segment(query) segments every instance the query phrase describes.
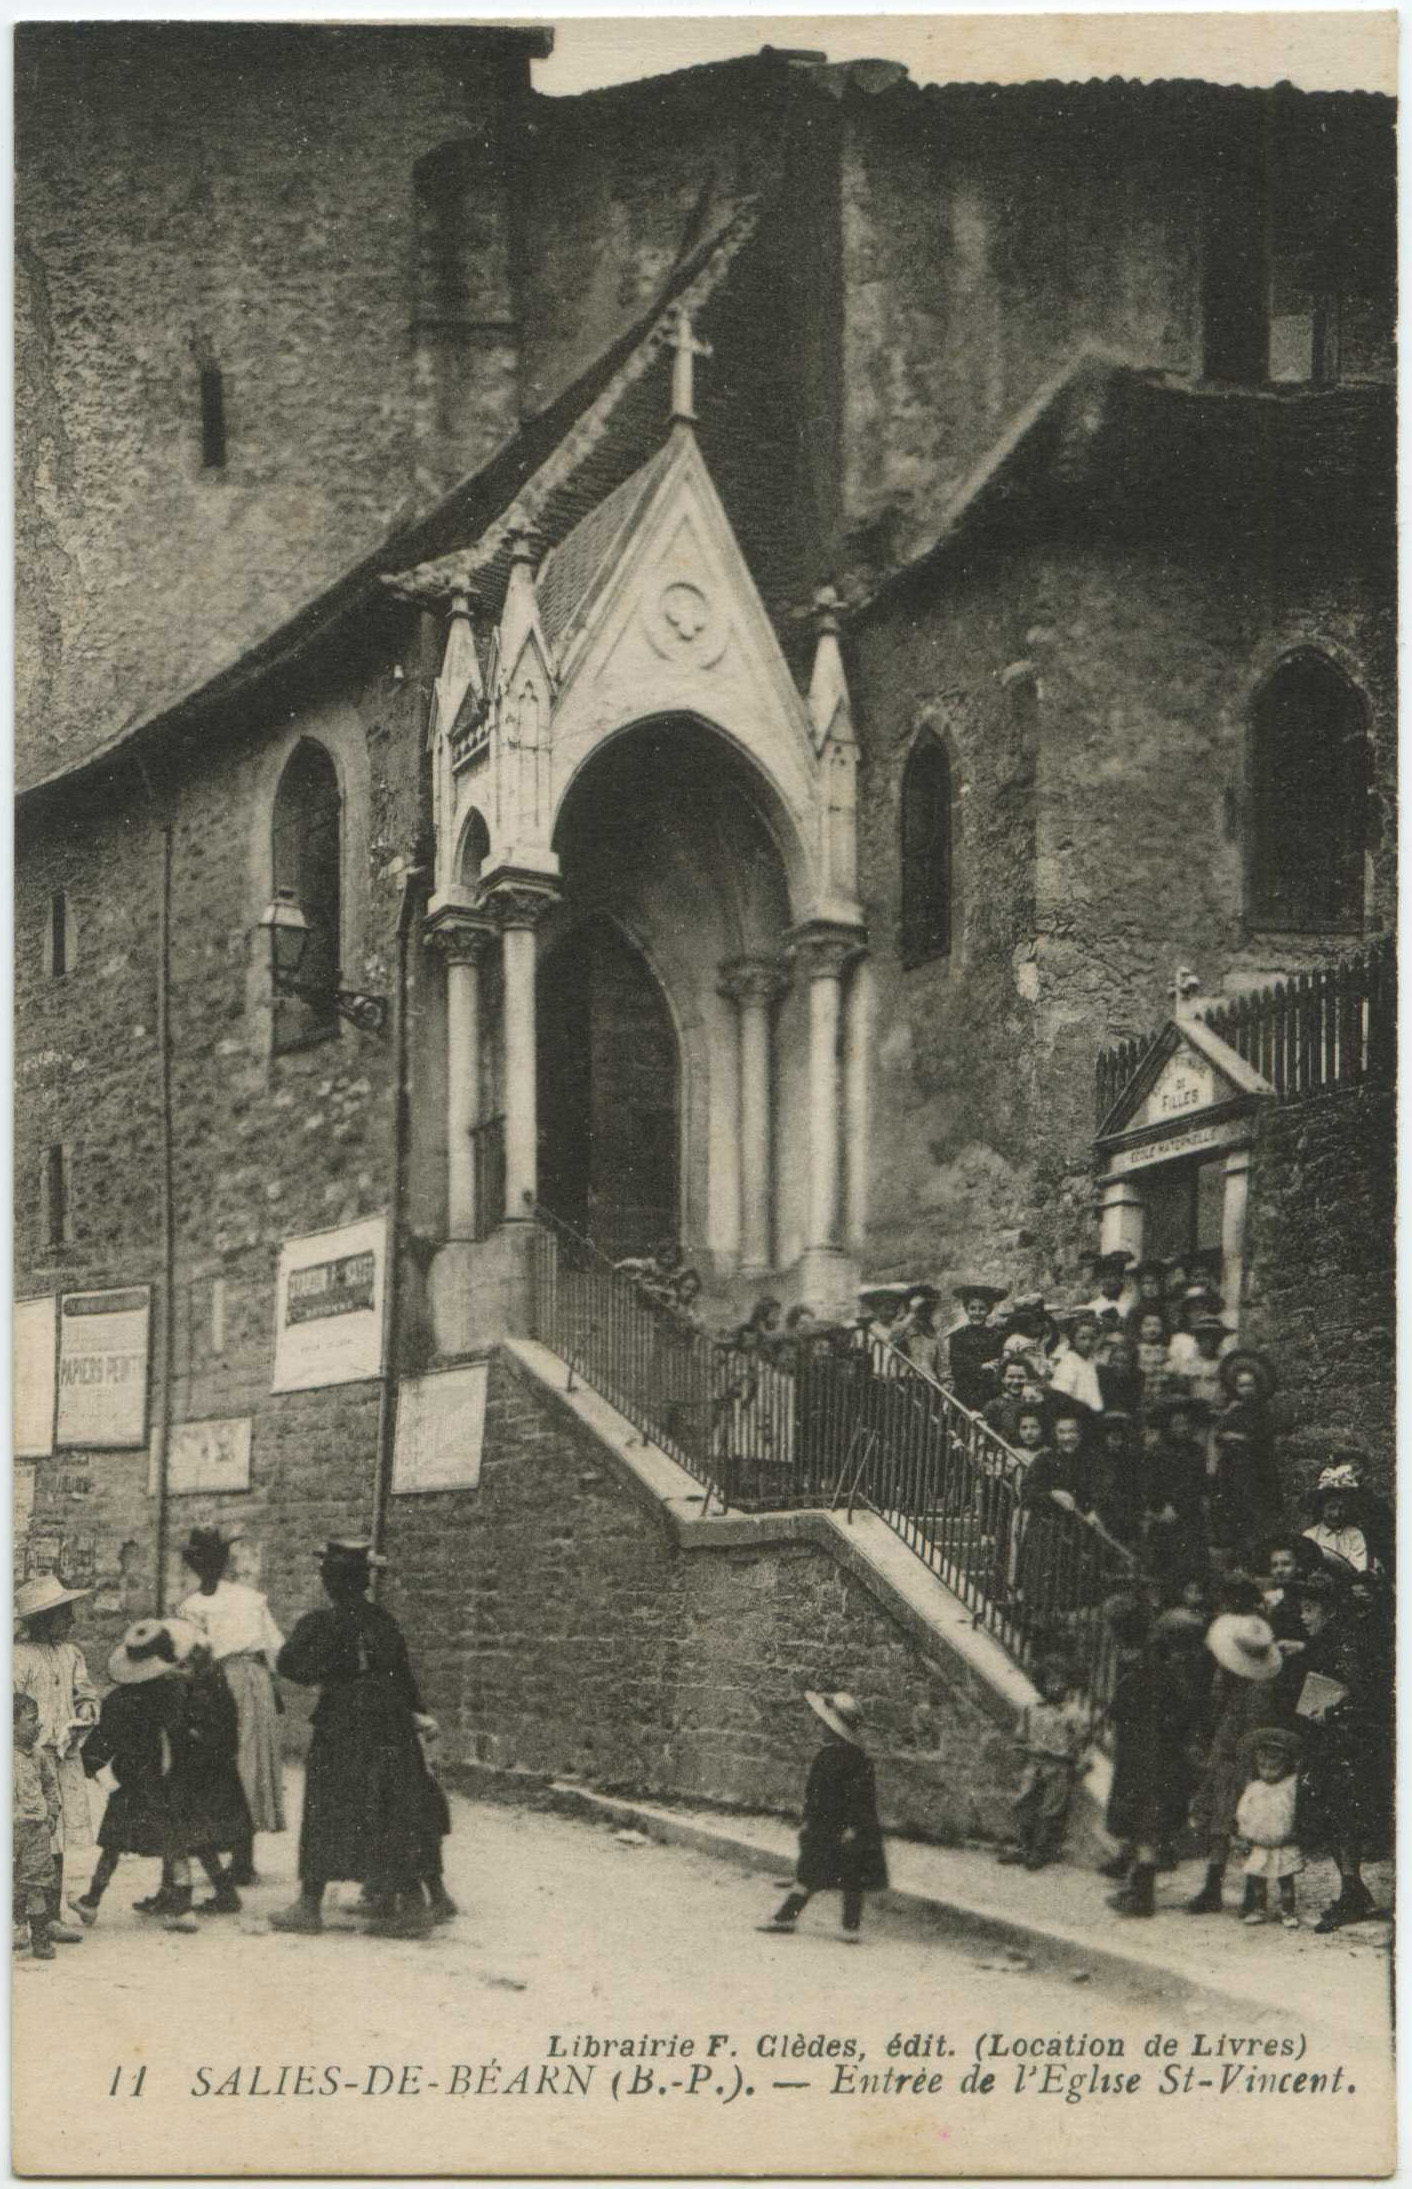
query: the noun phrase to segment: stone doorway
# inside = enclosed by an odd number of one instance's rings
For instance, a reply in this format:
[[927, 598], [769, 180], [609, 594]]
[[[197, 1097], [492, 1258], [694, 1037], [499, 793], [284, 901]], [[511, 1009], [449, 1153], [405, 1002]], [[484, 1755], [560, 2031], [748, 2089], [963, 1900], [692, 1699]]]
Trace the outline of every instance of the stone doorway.
[[680, 1230], [679, 1044], [664, 995], [646, 960], [611, 919], [595, 917], [581, 924], [551, 951], [541, 967], [538, 986], [539, 1162], [540, 1199], [551, 1212], [587, 1235], [610, 1258], [641, 1253]]

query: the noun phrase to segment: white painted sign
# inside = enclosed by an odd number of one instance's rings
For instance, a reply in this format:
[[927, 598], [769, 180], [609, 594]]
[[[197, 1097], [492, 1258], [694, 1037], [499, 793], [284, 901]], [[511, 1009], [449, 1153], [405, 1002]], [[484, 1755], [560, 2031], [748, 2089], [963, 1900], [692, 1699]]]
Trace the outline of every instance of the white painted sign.
[[17, 1302], [14, 1307], [12, 1371], [13, 1375], [12, 1423], [15, 1458], [45, 1458], [53, 1452], [56, 1394], [57, 1303], [53, 1294]]
[[1140, 1116], [1132, 1123], [1155, 1125], [1210, 1107], [1232, 1091], [1221, 1081], [1212, 1066], [1188, 1048], [1180, 1046], [1167, 1061], [1148, 1095]]
[[386, 1260], [386, 1217], [378, 1215], [321, 1233], [286, 1241], [281, 1250], [277, 1286], [273, 1392], [288, 1392], [374, 1378], [382, 1373], [383, 1306]]
[[147, 1423], [150, 1286], [136, 1286], [119, 1290], [65, 1294], [60, 1298], [56, 1445], [119, 1449], [143, 1446], [147, 1440]]
[[1190, 1127], [1164, 1136], [1160, 1139], [1134, 1148], [1113, 1150], [1108, 1159], [1108, 1176], [1113, 1177], [1195, 1155], [1218, 1151], [1246, 1143], [1251, 1138], [1251, 1121], [1246, 1117]]
[[439, 1490], [473, 1488], [479, 1486], [489, 1362], [480, 1362], [404, 1381], [399, 1387], [392, 1485], [393, 1494], [413, 1494]]
[[200, 1492], [247, 1491], [251, 1484], [252, 1419], [246, 1417], [191, 1421], [172, 1425], [167, 1450], [168, 1488], [172, 1494]]

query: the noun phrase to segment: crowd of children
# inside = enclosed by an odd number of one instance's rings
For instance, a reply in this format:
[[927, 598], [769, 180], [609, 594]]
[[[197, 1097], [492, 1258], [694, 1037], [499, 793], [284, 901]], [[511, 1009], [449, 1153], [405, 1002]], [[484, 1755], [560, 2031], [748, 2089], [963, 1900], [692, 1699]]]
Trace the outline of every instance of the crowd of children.
[[[418, 1936], [457, 1913], [442, 1879], [440, 1841], [451, 1821], [434, 1766], [435, 1721], [423, 1713], [397, 1622], [365, 1597], [376, 1559], [369, 1544], [335, 1539], [319, 1555], [328, 1609], [307, 1614], [285, 1644], [258, 1588], [226, 1577], [234, 1537], [198, 1527], [182, 1553], [199, 1586], [172, 1617], [136, 1620], [107, 1659], [108, 1691], [100, 1701], [72, 1632], [75, 1604], [87, 1594], [50, 1574], [27, 1581], [15, 1594], [20, 1633], [14, 1649], [13, 1912], [15, 1945], [46, 1961], [93, 1926], [124, 1854], [160, 1862], [159, 1885], [133, 1904], [138, 1913], [176, 1932], [198, 1930], [197, 1917], [238, 1914], [241, 1885], [254, 1883], [254, 1833], [284, 1829], [276, 1676], [318, 1687], [300, 1851], [300, 1899], [270, 1917], [274, 1929], [317, 1932], [324, 1885], [336, 1877], [362, 1883], [367, 1931], [378, 1936]], [[102, 1775], [106, 1790], [95, 1866], [87, 1885], [64, 1896], [66, 1856], [94, 1841], [87, 1782]], [[212, 1890], [194, 1902], [193, 1863], [202, 1870]]]

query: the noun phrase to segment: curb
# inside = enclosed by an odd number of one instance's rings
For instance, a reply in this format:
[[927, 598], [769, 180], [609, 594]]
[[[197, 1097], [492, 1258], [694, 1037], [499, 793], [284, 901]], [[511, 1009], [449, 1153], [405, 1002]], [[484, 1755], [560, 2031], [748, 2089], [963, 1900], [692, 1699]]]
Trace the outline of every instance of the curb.
[[[1168, 2015], [1222, 2010], [1233, 2015], [1281, 2015], [1349, 2040], [1367, 2041], [1363, 2017], [1294, 2014], [1285, 2001], [1257, 1987], [1222, 1982], [1218, 1969], [1200, 1975], [1162, 1958], [1160, 1925], [1133, 1927], [1130, 1943], [1096, 1943], [1091, 1933], [1061, 1922], [1043, 1923], [956, 1895], [944, 1896], [901, 1885], [869, 1897], [879, 1908], [903, 1918], [927, 1936], [999, 1948], [1052, 1975], [1066, 1975], [1077, 1985], [1089, 1981], [1124, 1992], [1131, 2002]], [[445, 1782], [467, 1796], [501, 1802], [525, 1802], [583, 1822], [637, 1830], [653, 1841], [682, 1848], [781, 1879], [793, 1865], [793, 1848], [765, 1847], [733, 1827], [729, 1814], [705, 1810], [694, 1816], [519, 1768], [508, 1770], [483, 1763], [453, 1765], [444, 1772]]]

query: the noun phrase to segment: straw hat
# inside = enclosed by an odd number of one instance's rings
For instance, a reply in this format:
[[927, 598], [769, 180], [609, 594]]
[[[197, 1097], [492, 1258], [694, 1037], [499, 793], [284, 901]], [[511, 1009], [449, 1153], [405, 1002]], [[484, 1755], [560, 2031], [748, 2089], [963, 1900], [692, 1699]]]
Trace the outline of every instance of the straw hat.
[[92, 1593], [91, 1588], [75, 1589], [66, 1587], [57, 1574], [50, 1573], [29, 1579], [17, 1589], [14, 1599], [14, 1616], [21, 1621], [27, 1621], [49, 1611], [78, 1600]]
[[313, 1553], [318, 1562], [352, 1566], [360, 1564], [369, 1568], [385, 1568], [389, 1561], [381, 1554], [374, 1550], [370, 1539], [333, 1538], [328, 1540]]
[[132, 1624], [108, 1660], [108, 1674], [116, 1684], [142, 1684], [161, 1677], [186, 1660], [201, 1639], [200, 1631], [189, 1622], [175, 1618], [164, 1620], [149, 1618]]
[[1274, 1679], [1282, 1669], [1283, 1659], [1274, 1642], [1273, 1631], [1268, 1622], [1257, 1614], [1226, 1613], [1213, 1620], [1206, 1637], [1208, 1649], [1222, 1667], [1241, 1678], [1261, 1683]]
[[861, 1708], [851, 1693], [844, 1691], [827, 1694], [806, 1689], [804, 1699], [812, 1711], [833, 1731], [852, 1745], [860, 1746], [863, 1721]]
[[953, 1285], [952, 1296], [963, 1304], [971, 1298], [982, 1298], [988, 1306], [994, 1306], [1007, 1297], [1009, 1288], [975, 1280], [967, 1280]]
[[1361, 1490], [1361, 1479], [1354, 1465], [1346, 1461], [1325, 1467], [1319, 1476], [1313, 1494], [1316, 1500], [1322, 1500], [1330, 1495], [1353, 1496]]

